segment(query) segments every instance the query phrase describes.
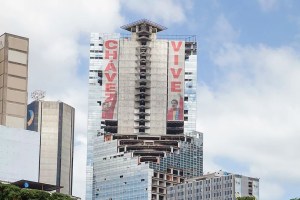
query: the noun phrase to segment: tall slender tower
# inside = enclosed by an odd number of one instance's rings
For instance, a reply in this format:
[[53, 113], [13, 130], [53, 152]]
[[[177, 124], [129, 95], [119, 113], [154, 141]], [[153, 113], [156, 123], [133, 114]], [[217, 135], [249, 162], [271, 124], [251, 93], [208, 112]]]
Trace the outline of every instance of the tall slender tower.
[[64, 187], [57, 192], [72, 195], [73, 170], [73, 161], [74, 139], [74, 125], [75, 109], [72, 107], [62, 102], [56, 101], [34, 101], [28, 105], [28, 115], [27, 130], [36, 131], [40, 133], [40, 152], [39, 175], [39, 182], [47, 183]]
[[14, 35], [6, 33], [0, 36], [0, 125], [2, 125], [14, 128], [19, 128], [26, 129], [27, 88], [28, 80], [28, 59], [29, 39], [24, 37]]
[[[196, 127], [196, 101], [197, 49], [195, 36], [161, 36], [157, 34], [167, 28], [145, 19], [120, 27], [130, 32], [131, 36], [123, 36], [117, 33], [111, 34], [92, 33], [90, 47], [89, 98], [87, 169], [87, 190], [86, 199], [165, 199], [166, 186], [182, 181], [186, 178], [202, 174], [202, 134], [194, 132]], [[131, 187], [141, 186], [140, 191], [126, 193]], [[193, 154], [193, 159], [189, 158]]]

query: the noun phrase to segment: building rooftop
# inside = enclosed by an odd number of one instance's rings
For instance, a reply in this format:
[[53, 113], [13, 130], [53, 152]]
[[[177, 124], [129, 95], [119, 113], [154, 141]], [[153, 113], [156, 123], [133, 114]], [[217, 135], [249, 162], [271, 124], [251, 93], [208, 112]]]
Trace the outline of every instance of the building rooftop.
[[259, 181], [259, 178], [257, 178], [241, 175], [233, 173], [231, 173], [220, 170], [221, 171], [210, 173], [204, 174], [201, 176], [192, 178], [187, 180], [189, 182], [195, 181], [206, 180], [219, 177], [225, 176], [229, 176], [242, 177], [242, 176], [244, 177], [248, 177], [250, 179], [257, 181]]
[[43, 183], [31, 181], [25, 180], [21, 180], [11, 183], [12, 184], [17, 186], [21, 188], [27, 188], [40, 190], [47, 191], [53, 191], [57, 189], [63, 188], [62, 186], [58, 186], [50, 184]]
[[157, 29], [157, 32], [162, 31], [167, 29], [167, 28], [163, 26], [149, 20], [145, 19], [141, 19], [141, 20], [136, 21], [126, 25], [121, 26], [121, 28], [131, 32], [131, 28], [134, 28], [139, 25], [143, 24], [151, 26]]

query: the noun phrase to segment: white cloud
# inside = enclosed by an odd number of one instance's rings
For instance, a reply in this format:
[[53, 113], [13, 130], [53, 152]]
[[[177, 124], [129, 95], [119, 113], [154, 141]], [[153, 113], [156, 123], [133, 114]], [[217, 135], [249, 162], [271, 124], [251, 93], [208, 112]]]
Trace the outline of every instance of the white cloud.
[[162, 21], [162, 23], [167, 25], [173, 23], [181, 23], [185, 21], [186, 19], [185, 13], [185, 9], [190, 9], [192, 4], [190, 0], [186, 1], [174, 0], [176, 1], [168, 0], [146, 0], [142, 1], [132, 0], [123, 0], [123, 5], [131, 11], [150, 19], [150, 20], [157, 21]]
[[264, 181], [266, 180], [261, 179], [260, 182], [260, 188], [263, 188], [263, 191], [260, 191], [260, 199], [267, 200], [273, 200], [280, 199], [280, 200], [283, 199], [278, 197], [282, 197], [284, 195], [284, 191], [280, 185], [279, 183]]
[[213, 26], [212, 35], [209, 39], [211, 42], [216, 43], [222, 43], [226, 42], [226, 43], [235, 41], [239, 36], [239, 31], [235, 30], [228, 19], [223, 15], [219, 15], [214, 25]]
[[258, 2], [260, 6], [263, 11], [270, 11], [275, 10], [278, 6], [278, 2], [279, 4], [278, 0], [258, 0]]
[[[299, 52], [289, 47], [271, 48], [263, 45], [253, 46], [244, 46], [232, 44], [226, 44], [212, 57], [221, 75], [216, 77], [215, 82], [217, 82], [216, 88], [210, 88], [204, 84], [200, 85], [199, 91], [198, 114], [198, 130], [205, 132], [204, 152], [210, 160], [204, 162], [214, 162], [213, 158], [221, 156], [226, 157], [250, 167], [247, 175], [261, 178], [261, 194], [265, 195], [263, 199], [281, 199], [284, 192], [283, 186], [288, 183], [300, 184], [300, 173], [296, 166], [300, 166], [300, 161], [296, 152], [300, 152], [300, 147], [297, 143], [300, 139], [298, 117], [300, 113], [299, 101], [300, 79], [300, 59]], [[276, 188], [276, 194], [269, 196], [265, 193]]]
[[30, 39], [29, 65], [29, 91], [41, 89], [46, 91], [46, 100], [60, 100], [76, 108], [75, 143], [79, 145], [75, 147], [74, 157], [74, 187], [73, 194], [79, 196], [84, 197], [85, 191], [85, 169], [86, 157], [85, 153], [86, 145], [83, 141], [86, 140], [87, 116], [87, 107], [88, 63], [82, 63], [89, 57], [89, 38], [90, 32], [112, 32], [125, 22], [120, 14], [120, 0], [102, 1], [93, 0], [87, 1], [80, 0], [68, 1], [61, 1], [57, 0], [47, 1], [41, 1], [31, 0], [25, 1], [19, 0], [1, 1], [0, 24], [0, 34], [6, 32], [27, 37]]

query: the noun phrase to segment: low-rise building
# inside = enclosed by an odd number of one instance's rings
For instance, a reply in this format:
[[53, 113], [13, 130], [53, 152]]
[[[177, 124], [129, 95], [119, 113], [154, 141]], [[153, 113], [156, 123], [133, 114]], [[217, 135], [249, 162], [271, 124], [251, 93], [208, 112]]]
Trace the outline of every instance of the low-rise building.
[[38, 181], [39, 171], [39, 164], [40, 142], [40, 136], [39, 132], [29, 131], [17, 128], [11, 128], [3, 126], [0, 126], [0, 180], [11, 182], [24, 179], [25, 180]]
[[170, 200], [234, 200], [238, 197], [250, 196], [254, 196], [258, 200], [259, 198], [259, 179], [236, 174], [221, 171], [213, 173], [207, 174], [196, 178], [188, 179], [183, 183], [167, 187], [167, 199]]

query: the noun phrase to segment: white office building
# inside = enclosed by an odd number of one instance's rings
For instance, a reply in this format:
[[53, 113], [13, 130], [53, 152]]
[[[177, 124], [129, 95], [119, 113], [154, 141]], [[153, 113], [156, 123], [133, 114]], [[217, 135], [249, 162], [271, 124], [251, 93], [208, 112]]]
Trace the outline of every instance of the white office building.
[[0, 180], [10, 182], [21, 180], [28, 180], [38, 182], [39, 168], [40, 139], [40, 135], [38, 132], [30, 131], [25, 130], [17, 128], [10, 128], [0, 125]]

